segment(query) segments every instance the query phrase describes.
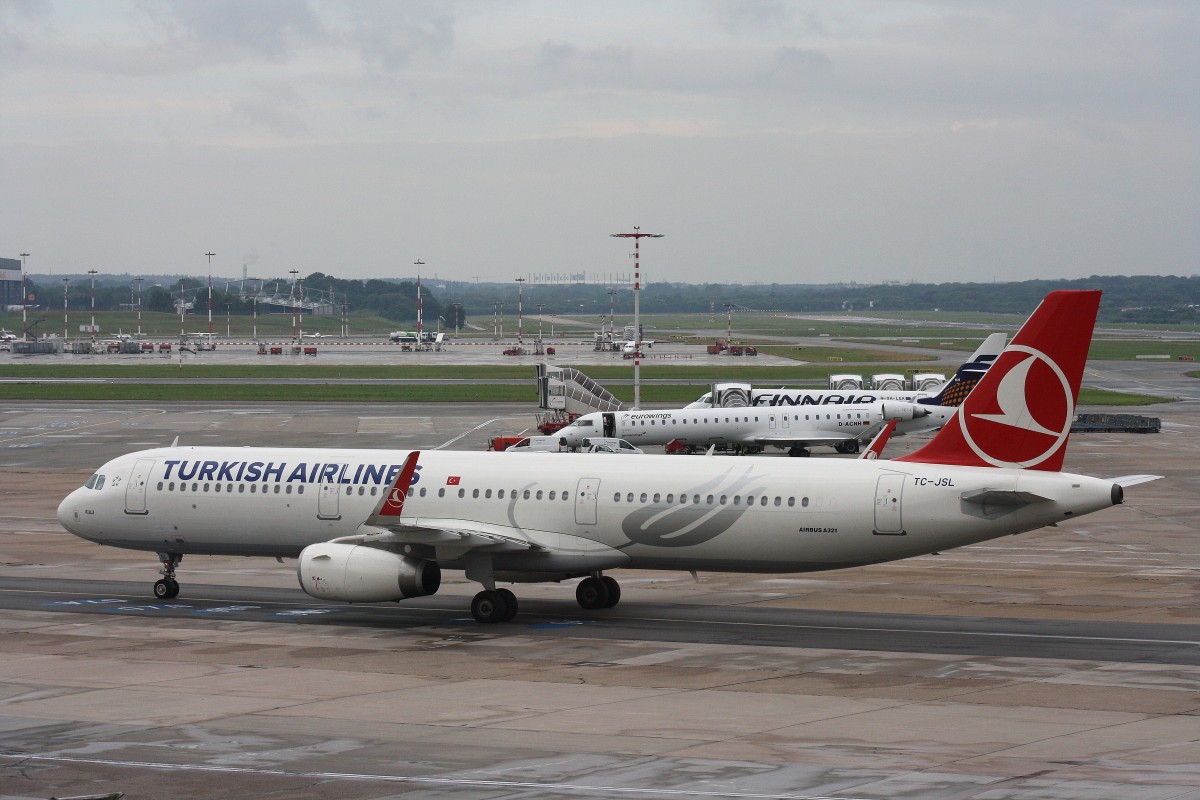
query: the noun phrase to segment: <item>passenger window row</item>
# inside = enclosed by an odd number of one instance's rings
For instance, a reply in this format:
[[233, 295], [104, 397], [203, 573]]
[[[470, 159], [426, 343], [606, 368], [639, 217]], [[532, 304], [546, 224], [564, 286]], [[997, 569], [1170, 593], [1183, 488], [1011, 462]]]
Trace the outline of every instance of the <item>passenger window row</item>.
[[[749, 495], [744, 498], [738, 494], [731, 497], [727, 495], [705, 495], [681, 493], [678, 497], [678, 505], [728, 505], [740, 506], [744, 502], [747, 507], [756, 505], [780, 507], [784, 506], [795, 507], [796, 497], [766, 496]], [[676, 497], [674, 493], [669, 493], [664, 496], [658, 492], [652, 495], [652, 502], [648, 493], [641, 493], [638, 497], [638, 502], [645, 505], [649, 500], [654, 504], [676, 504]], [[624, 497], [624, 503], [635, 503], [635, 493], [629, 492]], [[622, 503], [622, 494], [618, 491], [612, 496], [615, 503]], [[809, 507], [809, 497], [802, 497], [800, 503], [801, 507]]]

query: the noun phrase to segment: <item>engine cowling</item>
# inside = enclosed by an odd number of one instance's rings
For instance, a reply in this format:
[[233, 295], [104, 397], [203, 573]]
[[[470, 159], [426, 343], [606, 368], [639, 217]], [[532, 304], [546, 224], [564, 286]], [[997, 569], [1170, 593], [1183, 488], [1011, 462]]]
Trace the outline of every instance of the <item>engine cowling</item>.
[[347, 602], [385, 602], [435, 594], [440, 587], [441, 571], [436, 562], [400, 555], [386, 550], [354, 544], [340, 543], [319, 543], [305, 548], [300, 554], [297, 572], [302, 589], [309, 595], [320, 599]]
[[930, 415], [930, 411], [927, 407], [915, 404], [897, 401], [887, 401], [882, 404], [882, 416], [885, 421], [895, 420], [899, 421], [910, 420]]

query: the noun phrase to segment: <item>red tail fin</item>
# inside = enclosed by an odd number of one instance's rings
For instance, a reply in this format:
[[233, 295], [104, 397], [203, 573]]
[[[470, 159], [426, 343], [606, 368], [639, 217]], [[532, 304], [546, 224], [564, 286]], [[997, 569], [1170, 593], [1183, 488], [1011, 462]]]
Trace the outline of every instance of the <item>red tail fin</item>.
[[1101, 291], [1059, 291], [1048, 294], [948, 423], [925, 447], [896, 461], [977, 466], [1013, 467], [1060, 471], [1100, 299]]
[[390, 488], [387, 495], [382, 499], [377, 513], [378, 517], [398, 517], [402, 514], [404, 503], [412, 481], [420, 451], [412, 451], [406, 459], [394, 483]]

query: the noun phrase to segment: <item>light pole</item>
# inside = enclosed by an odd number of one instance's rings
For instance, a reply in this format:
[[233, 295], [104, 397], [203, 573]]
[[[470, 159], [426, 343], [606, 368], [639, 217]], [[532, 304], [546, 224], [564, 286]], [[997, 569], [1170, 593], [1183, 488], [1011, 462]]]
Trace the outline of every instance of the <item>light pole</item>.
[[68, 336], [68, 290], [69, 278], [65, 277], [63, 279], [64, 288], [63, 297], [64, 321], [64, 347]]
[[96, 330], [95, 319], [95, 274], [98, 274], [98, 270], [92, 269], [88, 271], [91, 280], [91, 313], [90, 336], [91, 341], [94, 347]]
[[538, 338], [537, 349], [539, 355], [544, 354], [543, 341], [543, 313], [544, 303], [538, 303], [537, 305], [539, 313], [538, 320]]
[[620, 233], [610, 235], [617, 238], [633, 238], [635, 242], [634, 326], [635, 330], [634, 341], [634, 408], [638, 408], [640, 404], [640, 367], [641, 349], [640, 298], [640, 259], [639, 250], [640, 238], [663, 238], [661, 234], [650, 234], [640, 232], [640, 226], [634, 226], [634, 233]]
[[[181, 290], [179, 306], [181, 331], [180, 336], [180, 345], [186, 344], [185, 315], [186, 298], [185, 293], [185, 284], [186, 278], [181, 277]], [[182, 355], [179, 357], [182, 359]]]
[[21, 274], [22, 308], [22, 341], [27, 340], [27, 302], [26, 275], [26, 260], [30, 254], [23, 251], [20, 255], [22, 261]]

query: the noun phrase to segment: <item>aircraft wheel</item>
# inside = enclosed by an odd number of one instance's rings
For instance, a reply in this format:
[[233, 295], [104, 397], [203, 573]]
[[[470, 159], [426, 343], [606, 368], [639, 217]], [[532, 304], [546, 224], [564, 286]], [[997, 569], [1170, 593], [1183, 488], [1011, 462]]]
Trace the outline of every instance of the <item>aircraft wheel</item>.
[[518, 611], [519, 605], [517, 598], [513, 592], [505, 588], [496, 589], [496, 594], [502, 598], [506, 606], [505, 613], [500, 621], [505, 622], [511, 621], [516, 615]]
[[476, 594], [472, 601], [471, 610], [473, 616], [479, 623], [496, 623], [504, 621], [509, 609], [509, 605], [503, 595], [496, 591], [485, 590]]
[[598, 580], [594, 577], [587, 577], [577, 587], [576, 596], [578, 604], [583, 608], [589, 610], [601, 609], [606, 607], [609, 599], [609, 588], [602, 580]]
[[153, 587], [153, 591], [156, 598], [161, 599], [169, 599], [171, 596], [171, 588], [165, 579], [161, 579], [156, 581]]
[[619, 602], [621, 597], [621, 588], [619, 583], [614, 578], [607, 576], [602, 576], [601, 581], [608, 591], [608, 598], [603, 608], [609, 608], [615, 607]]
[[845, 443], [845, 448], [843, 452], [850, 454], [854, 454], [859, 452], [859, 444], [857, 440], [851, 440]]
[[788, 455], [792, 457], [807, 457], [811, 454], [806, 448], [797, 446], [789, 448]]

